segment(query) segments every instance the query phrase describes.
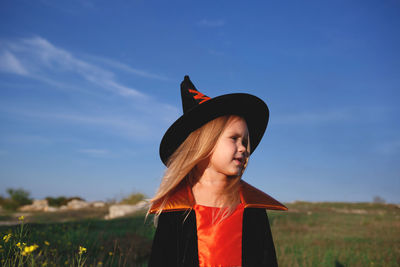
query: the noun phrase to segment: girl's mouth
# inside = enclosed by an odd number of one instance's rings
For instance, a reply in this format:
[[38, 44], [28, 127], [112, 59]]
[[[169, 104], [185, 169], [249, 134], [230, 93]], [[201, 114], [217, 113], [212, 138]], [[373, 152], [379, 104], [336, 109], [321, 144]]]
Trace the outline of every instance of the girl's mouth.
[[234, 162], [238, 165], [243, 165], [243, 158], [234, 158]]

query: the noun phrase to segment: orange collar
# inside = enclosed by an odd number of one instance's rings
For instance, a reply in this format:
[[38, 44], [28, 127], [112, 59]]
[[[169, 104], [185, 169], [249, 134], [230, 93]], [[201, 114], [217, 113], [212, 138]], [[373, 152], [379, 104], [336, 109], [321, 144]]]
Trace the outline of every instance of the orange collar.
[[[286, 211], [287, 207], [282, 204], [267, 194], [245, 182], [242, 179], [239, 191], [241, 202], [244, 204], [245, 208], [251, 207], [252, 208], [262, 208], [272, 210], [282, 210]], [[186, 184], [186, 183], [182, 183], [167, 201], [166, 205], [164, 206], [163, 211], [178, 211], [183, 210], [192, 209], [195, 203], [191, 188]], [[152, 204], [149, 213], [155, 213], [158, 211], [161, 204], [161, 201]]]

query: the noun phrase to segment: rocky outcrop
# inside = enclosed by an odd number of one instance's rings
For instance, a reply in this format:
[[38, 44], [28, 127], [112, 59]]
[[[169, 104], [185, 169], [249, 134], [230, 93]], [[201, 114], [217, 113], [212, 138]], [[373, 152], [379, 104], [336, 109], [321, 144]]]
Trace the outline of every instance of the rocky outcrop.
[[102, 208], [106, 206], [107, 205], [103, 202], [99, 201], [93, 202], [88, 202], [80, 200], [75, 199], [68, 202], [67, 205], [64, 205], [60, 207], [56, 207], [50, 206], [49, 207], [48, 202], [45, 198], [44, 200], [34, 200], [32, 204], [30, 205], [26, 205], [19, 208], [20, 211], [29, 211], [27, 212], [34, 211], [55, 212], [61, 210], [77, 210], [91, 207], [98, 208]]
[[129, 215], [138, 211], [141, 210], [148, 208], [149, 202], [147, 201], [140, 201], [140, 202], [134, 205], [123, 204], [119, 204], [111, 205], [109, 208], [109, 214], [105, 216], [105, 219], [112, 219]]
[[19, 208], [20, 211], [45, 211], [49, 206], [48, 207], [48, 202], [45, 198], [44, 200], [33, 200], [33, 203], [29, 205], [25, 205]]
[[97, 201], [95, 202], [91, 202], [91, 205], [96, 208], [100, 208], [105, 207], [105, 203], [101, 201]]
[[85, 201], [75, 199], [70, 201], [67, 204], [67, 209], [72, 210], [76, 210], [86, 208], [90, 206], [90, 203], [89, 203]]

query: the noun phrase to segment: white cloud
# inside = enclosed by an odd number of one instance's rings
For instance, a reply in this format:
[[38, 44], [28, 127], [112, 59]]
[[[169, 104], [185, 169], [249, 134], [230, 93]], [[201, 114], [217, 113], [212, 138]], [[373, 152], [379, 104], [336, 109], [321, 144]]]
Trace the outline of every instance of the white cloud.
[[211, 49], [207, 51], [209, 52], [209, 54], [217, 56], [222, 56], [225, 54], [223, 52]]
[[[130, 116], [130, 117], [119, 115], [114, 116], [106, 113], [102, 113], [97, 115], [91, 115], [69, 112], [59, 113], [61, 112], [49, 112], [33, 110], [12, 108], [1, 106], [1, 111], [5, 113], [10, 113], [17, 116], [27, 117], [45, 123], [46, 120], [51, 121], [52, 125], [55, 123], [62, 124], [75, 124], [84, 127], [88, 127], [92, 129], [96, 128], [101, 129], [101, 132], [106, 132], [110, 134], [130, 139], [140, 139], [153, 138], [157, 131], [158, 124], [154, 123], [157, 119], [151, 119], [147, 116], [143, 115], [139, 117]], [[21, 140], [20, 135], [16, 139]], [[29, 140], [33, 138], [31, 136]], [[38, 141], [35, 138], [34, 141]]]
[[308, 124], [321, 123], [330, 122], [343, 121], [347, 121], [353, 118], [354, 114], [349, 110], [345, 109], [329, 111], [313, 112], [302, 112], [294, 114], [275, 115], [275, 116], [271, 118], [275, 124]]
[[221, 27], [225, 25], [227, 23], [223, 20], [221, 19], [211, 20], [207, 19], [203, 19], [197, 23], [201, 26], [212, 27]]
[[[171, 122], [178, 114], [178, 108], [162, 102], [143, 92], [118, 81], [117, 77], [119, 73], [113, 71], [104, 64], [99, 65], [77, 57], [67, 50], [57, 47], [42, 37], [34, 37], [15, 41], [0, 40], [0, 54], [5, 60], [0, 61], [1, 66], [0, 71], [21, 75], [25, 78], [29, 78], [49, 86], [40, 87], [41, 90], [47, 90], [58, 89], [63, 91], [61, 99], [57, 94], [57, 104], [45, 101], [47, 96], [46, 92], [42, 91], [44, 96], [41, 103], [33, 101], [27, 102], [23, 106], [18, 104], [0, 100], [0, 110], [18, 116], [34, 118], [34, 123], [39, 123], [43, 120], [53, 123], [79, 124], [84, 127], [89, 126], [108, 133], [114, 133], [120, 136], [136, 139], [151, 138], [158, 133], [160, 126]], [[123, 68], [127, 71], [136, 72], [153, 79], [162, 79], [163, 77], [140, 71], [114, 61], [110, 61], [117, 68]]]
[[107, 150], [101, 149], [94, 149], [90, 148], [92, 149], [82, 149], [78, 150], [78, 152], [91, 156], [97, 157], [101, 157], [109, 155], [111, 153]]
[[391, 106], [350, 106], [346, 107], [339, 107], [332, 109], [324, 109], [309, 111], [300, 111], [296, 113], [284, 114], [273, 114], [270, 119], [276, 124], [291, 124], [295, 125], [300, 124], [310, 124], [333, 123], [349, 122], [360, 123], [375, 123], [382, 122], [383, 119], [389, 116], [393, 116], [398, 113], [398, 108]]
[[130, 66], [126, 64], [113, 60], [102, 57], [87, 56], [89, 57], [89, 58], [106, 64], [111, 67], [139, 76], [158, 80], [169, 81], [170, 79], [164, 75], [155, 74], [150, 72], [133, 68]]
[[391, 140], [393, 141], [388, 141], [381, 144], [376, 147], [377, 152], [384, 155], [391, 156], [398, 154], [400, 154], [400, 140]]
[[50, 138], [44, 136], [28, 134], [13, 133], [12, 135], [2, 135], [1, 139], [7, 143], [17, 144], [20, 145], [31, 144], [35, 144], [43, 146], [52, 144], [53, 140]]
[[0, 71], [3, 72], [7, 72], [16, 74], [21, 75], [26, 75], [28, 74], [27, 70], [23, 67], [19, 60], [10, 52], [8, 50], [4, 50], [0, 52]]
[[97, 7], [96, 6], [91, 0], [74, 0], [64, 1], [44, 0], [40, 0], [40, 2], [44, 5], [57, 10], [58, 11], [64, 12], [68, 14], [72, 14], [75, 15], [83, 12], [89, 10], [93, 10]]
[[[78, 58], [71, 53], [61, 48], [55, 46], [45, 39], [40, 37], [34, 37], [11, 42], [12, 41], [0, 42], [0, 58], [1, 60], [0, 71], [11, 72], [21, 75], [28, 75], [32, 78], [46, 82], [56, 75], [78, 75], [86, 81], [96, 86], [112, 92], [123, 97], [136, 98], [146, 98], [147, 96], [138, 90], [122, 84], [117, 81], [115, 73], [111, 71]], [[125, 68], [129, 68], [129, 66], [124, 65]], [[134, 71], [140, 72], [138, 69]], [[151, 76], [148, 72], [149, 77]]]

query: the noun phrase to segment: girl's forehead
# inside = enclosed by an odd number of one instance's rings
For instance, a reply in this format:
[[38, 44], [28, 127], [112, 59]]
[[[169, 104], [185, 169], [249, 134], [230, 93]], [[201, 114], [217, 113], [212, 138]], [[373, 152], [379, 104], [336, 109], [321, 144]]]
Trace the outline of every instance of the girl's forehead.
[[247, 132], [248, 130], [246, 121], [241, 117], [237, 116], [233, 116], [228, 122], [228, 123], [226, 126], [225, 131], [242, 131]]

